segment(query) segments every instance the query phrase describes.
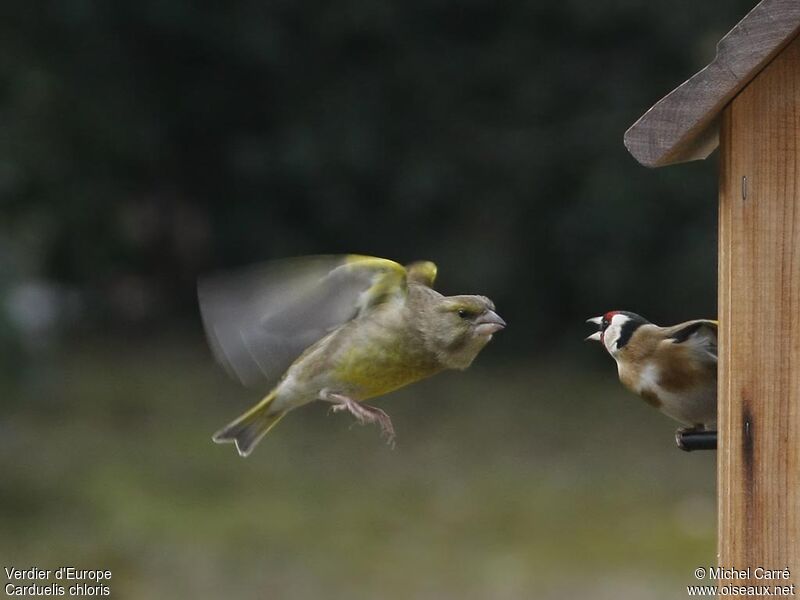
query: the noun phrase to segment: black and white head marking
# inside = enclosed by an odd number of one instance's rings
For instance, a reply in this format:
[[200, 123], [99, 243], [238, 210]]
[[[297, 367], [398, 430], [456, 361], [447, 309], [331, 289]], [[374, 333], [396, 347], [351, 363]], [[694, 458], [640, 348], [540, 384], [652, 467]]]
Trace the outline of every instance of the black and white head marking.
[[634, 332], [643, 325], [649, 323], [646, 319], [634, 313], [625, 311], [610, 311], [601, 317], [591, 320], [600, 326], [599, 336], [599, 340], [607, 350], [613, 356], [622, 350], [630, 340]]

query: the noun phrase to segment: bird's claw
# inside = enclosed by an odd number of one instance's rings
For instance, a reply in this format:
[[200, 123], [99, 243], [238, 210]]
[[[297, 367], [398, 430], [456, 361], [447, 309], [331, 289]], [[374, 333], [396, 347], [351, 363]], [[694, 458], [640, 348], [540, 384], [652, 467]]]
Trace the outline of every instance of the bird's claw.
[[351, 413], [360, 425], [375, 423], [381, 428], [381, 436], [386, 439], [387, 443], [394, 448], [395, 444], [395, 432], [390, 417], [386, 412], [379, 408], [362, 404], [348, 397], [338, 394], [328, 393], [323, 396], [323, 399], [335, 403], [330, 407], [329, 412], [337, 413], [345, 410]]
[[[701, 425], [690, 427], [682, 427], [677, 429], [675, 433], [675, 439], [677, 447], [682, 450], [688, 452], [699, 449], [705, 449], [705, 446], [697, 446], [697, 443], [691, 443], [686, 436], [690, 436], [693, 434], [699, 434], [708, 431], [705, 427]], [[717, 434], [715, 431], [709, 433]]]

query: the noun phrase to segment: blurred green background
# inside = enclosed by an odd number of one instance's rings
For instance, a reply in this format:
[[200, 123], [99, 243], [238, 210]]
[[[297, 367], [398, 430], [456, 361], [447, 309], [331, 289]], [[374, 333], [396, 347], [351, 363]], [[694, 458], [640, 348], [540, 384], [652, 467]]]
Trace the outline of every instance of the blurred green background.
[[[0, 25], [0, 327], [0, 556], [4, 566], [110, 568], [115, 598], [304, 598], [363, 599], [682, 598], [695, 567], [715, 562], [714, 455], [679, 453], [671, 437], [676, 425], [621, 389], [611, 358], [580, 340], [589, 333], [583, 319], [613, 309], [629, 309], [664, 324], [716, 313], [716, 159], [652, 172], [636, 164], [622, 146], [622, 134], [649, 106], [713, 58], [715, 42], [751, 8], [754, 1], [620, 0], [537, 2], [343, 0], [337, 3], [240, 0], [203, 6], [183, 0], [145, 1], [53, 0], [5, 5]], [[245, 462], [209, 436], [257, 398], [224, 377], [206, 349], [195, 301], [195, 279], [204, 272], [284, 256], [342, 251], [438, 262], [443, 293], [486, 293], [509, 324], [466, 373], [447, 373], [379, 401], [393, 416], [399, 439], [394, 451], [376, 433], [314, 405], [295, 412]]]

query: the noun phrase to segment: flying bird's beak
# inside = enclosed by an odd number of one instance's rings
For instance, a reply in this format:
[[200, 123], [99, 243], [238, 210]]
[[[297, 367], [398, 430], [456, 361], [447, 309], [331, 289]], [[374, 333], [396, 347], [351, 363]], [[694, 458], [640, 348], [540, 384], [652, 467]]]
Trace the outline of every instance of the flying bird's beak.
[[[602, 332], [599, 330], [586, 337], [584, 341], [588, 341], [591, 340], [601, 342]], [[602, 323], [602, 316], [587, 319], [586, 323], [590, 323], [600, 327]]]
[[474, 321], [477, 326], [475, 330], [478, 335], [492, 335], [506, 327], [506, 323], [498, 314], [491, 310], [488, 310]]

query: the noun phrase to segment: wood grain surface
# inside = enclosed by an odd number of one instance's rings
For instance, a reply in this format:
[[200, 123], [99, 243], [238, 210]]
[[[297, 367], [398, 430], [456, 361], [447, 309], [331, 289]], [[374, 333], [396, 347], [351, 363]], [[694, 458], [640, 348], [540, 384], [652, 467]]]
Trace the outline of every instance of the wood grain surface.
[[[800, 153], [800, 37], [791, 42], [722, 112], [721, 126], [719, 241], [719, 319], [720, 323], [718, 492], [719, 502], [719, 562], [722, 567], [792, 569], [792, 581], [800, 589]], [[752, 584], [774, 583], [753, 578]]]
[[718, 43], [716, 57], [711, 63], [649, 109], [624, 135], [625, 145], [634, 157], [645, 166], [654, 167], [706, 158], [718, 146], [718, 125], [721, 112], [731, 99], [749, 83], [800, 31], [800, 0], [763, 0]]

